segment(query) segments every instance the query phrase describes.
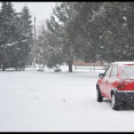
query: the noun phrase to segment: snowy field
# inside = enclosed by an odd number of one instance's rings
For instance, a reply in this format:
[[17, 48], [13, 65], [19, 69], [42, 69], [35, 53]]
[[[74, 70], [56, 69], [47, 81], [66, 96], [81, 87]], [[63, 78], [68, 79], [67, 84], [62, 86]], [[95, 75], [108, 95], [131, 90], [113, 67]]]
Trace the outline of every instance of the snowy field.
[[98, 78], [98, 74], [104, 70], [100, 70], [93, 71], [78, 69], [71, 73], [68, 72], [68, 66], [62, 66], [62, 72], [55, 72], [52, 70], [44, 69], [46, 70], [42, 72], [38, 71], [34, 68], [27, 68], [26, 71], [19, 71], [9, 70], [4, 72], [0, 70], [0, 131], [14, 131], [23, 132], [28, 131], [33, 132], [37, 131], [54, 132], [85, 132], [103, 132], [128, 131], [134, 131], [134, 110], [130, 108], [117, 111], [112, 110], [110, 102], [106, 98], [102, 103], [96, 102], [96, 82]]

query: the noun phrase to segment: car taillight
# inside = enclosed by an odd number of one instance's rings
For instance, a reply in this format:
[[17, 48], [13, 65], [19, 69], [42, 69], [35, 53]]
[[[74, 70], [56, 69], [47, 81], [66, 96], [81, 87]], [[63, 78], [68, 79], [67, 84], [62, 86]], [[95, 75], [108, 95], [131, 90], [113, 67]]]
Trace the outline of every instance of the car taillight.
[[121, 80], [120, 79], [117, 83], [117, 89], [120, 90], [125, 90], [124, 82]]

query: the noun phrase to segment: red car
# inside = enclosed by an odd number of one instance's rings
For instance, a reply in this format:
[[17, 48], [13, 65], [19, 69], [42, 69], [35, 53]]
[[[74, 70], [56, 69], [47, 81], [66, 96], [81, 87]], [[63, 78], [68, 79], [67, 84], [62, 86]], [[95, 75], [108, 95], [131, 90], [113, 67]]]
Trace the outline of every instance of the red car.
[[99, 74], [99, 78], [96, 85], [97, 93], [97, 101], [102, 103], [103, 97], [105, 97], [111, 100], [111, 105], [114, 110], [118, 110], [120, 104], [126, 103], [124, 104], [130, 103], [134, 103], [134, 62], [113, 62], [109, 67], [104, 73]]

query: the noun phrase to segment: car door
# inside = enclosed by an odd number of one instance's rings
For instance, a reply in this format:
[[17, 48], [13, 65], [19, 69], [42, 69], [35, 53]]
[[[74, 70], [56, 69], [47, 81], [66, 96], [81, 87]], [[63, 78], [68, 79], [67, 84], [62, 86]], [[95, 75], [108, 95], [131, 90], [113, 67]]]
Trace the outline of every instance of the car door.
[[100, 89], [101, 87], [101, 93], [104, 97], [108, 97], [107, 91], [108, 89], [108, 82], [111, 71], [111, 70], [113, 66], [111, 65], [104, 74], [104, 76], [101, 82]]
[[107, 90], [108, 98], [111, 99], [111, 93], [110, 93], [112, 88], [115, 88], [117, 84], [117, 80], [118, 66], [116, 65], [114, 65], [111, 72], [110, 77], [108, 81], [108, 89]]

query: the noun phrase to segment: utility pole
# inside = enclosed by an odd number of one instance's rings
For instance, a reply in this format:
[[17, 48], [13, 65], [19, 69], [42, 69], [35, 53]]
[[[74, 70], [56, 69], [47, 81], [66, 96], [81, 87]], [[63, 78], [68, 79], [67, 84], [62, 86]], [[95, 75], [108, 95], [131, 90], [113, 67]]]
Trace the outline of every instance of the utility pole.
[[34, 16], [34, 39], [36, 42], [36, 16]]
[[34, 32], [33, 45], [33, 67], [35, 67], [36, 59], [36, 55], [35, 51], [36, 45], [36, 16], [34, 12], [30, 12], [34, 14]]
[[100, 49], [101, 47], [101, 63], [102, 61], [101, 65], [103, 66], [103, 55], [102, 57], [103, 53], [103, 48], [105, 47], [101, 46]]
[[[100, 49], [101, 49], [101, 64], [103, 67], [103, 55], [102, 57], [103, 53], [103, 48], [105, 47], [101, 46], [103, 45], [101, 44]], [[101, 42], [102, 43], [102, 38], [101, 34], [99, 38], [100, 38], [100, 44]]]
[[[41, 70], [40, 61], [41, 57], [40, 53], [40, 49], [37, 42], [36, 31], [36, 16], [34, 12], [31, 13], [34, 13], [34, 47], [36, 48], [37, 46], [38, 51], [37, 55], [34, 51], [34, 55], [35, 55], [38, 57], [34, 57], [34, 65], [32, 66], [36, 67], [35, 66], [36, 61], [38, 61], [39, 69], [39, 71], [43, 71]], [[35, 48], [35, 50], [36, 50], [36, 49]]]

